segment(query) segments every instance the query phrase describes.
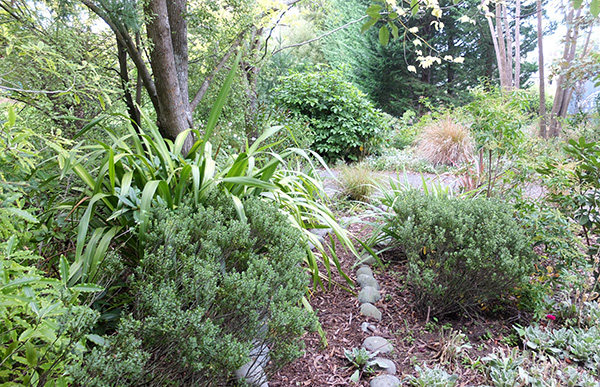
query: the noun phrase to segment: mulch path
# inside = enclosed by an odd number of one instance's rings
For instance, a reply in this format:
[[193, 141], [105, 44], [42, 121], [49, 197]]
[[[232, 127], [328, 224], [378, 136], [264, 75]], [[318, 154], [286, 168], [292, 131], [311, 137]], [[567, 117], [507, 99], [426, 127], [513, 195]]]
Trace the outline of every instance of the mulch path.
[[[405, 271], [401, 255], [392, 253], [386, 257], [385, 262], [391, 262], [385, 270], [374, 268], [375, 277], [380, 284], [382, 299], [374, 305], [384, 314], [381, 322], [359, 315], [360, 305], [355, 295], [336, 285], [327, 290], [315, 289], [310, 301], [318, 316], [321, 325], [326, 334], [327, 346], [324, 346], [317, 332], [305, 335], [306, 350], [304, 356], [281, 369], [269, 379], [270, 387], [297, 386], [369, 386], [370, 375], [363, 375], [359, 384], [353, 384], [348, 380], [355, 370], [344, 356], [344, 349], [360, 348], [365, 338], [374, 335], [382, 336], [391, 342], [395, 350], [386, 357], [394, 361], [398, 371], [396, 376], [401, 380], [408, 375], [416, 375], [414, 365], [431, 367], [443, 361], [443, 369], [460, 377], [457, 386], [478, 385], [486, 384], [485, 376], [478, 370], [477, 360], [491, 352], [493, 347], [509, 347], [502, 342], [512, 332], [512, 319], [499, 318], [462, 321], [434, 321], [413, 307], [413, 297], [404, 279]], [[455, 359], [447, 359], [447, 354], [443, 349], [450, 326], [466, 334], [472, 347], [468, 352], [469, 357], [461, 356]], [[351, 279], [356, 280], [354, 264], [357, 259], [351, 254], [337, 247], [337, 254], [343, 270]], [[349, 226], [349, 232], [363, 240], [371, 232], [368, 226], [358, 223]], [[378, 327], [375, 332], [364, 333], [360, 326], [365, 320]], [[335, 276], [334, 281], [345, 283], [341, 277]], [[444, 335], [442, 326], [446, 327]]]

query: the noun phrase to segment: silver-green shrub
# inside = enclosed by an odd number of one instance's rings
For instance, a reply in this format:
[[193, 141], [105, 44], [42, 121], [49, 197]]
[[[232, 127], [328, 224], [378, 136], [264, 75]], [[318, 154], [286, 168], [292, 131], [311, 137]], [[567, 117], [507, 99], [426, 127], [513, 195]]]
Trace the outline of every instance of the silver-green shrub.
[[[244, 202], [245, 219], [241, 220], [230, 198], [222, 195], [208, 200], [206, 206], [193, 207], [187, 204], [171, 211], [159, 208], [153, 212], [152, 227], [147, 236], [145, 254], [130, 281], [134, 305], [129, 316], [123, 319], [117, 333], [108, 339], [116, 344], [97, 349], [88, 357], [79, 381], [82, 386], [103, 386], [226, 385], [235, 370], [250, 360], [250, 351], [257, 346], [268, 345], [271, 371], [301, 355], [300, 335], [314, 327], [315, 317], [298, 305], [310, 280], [301, 265], [304, 255], [299, 231], [291, 227], [284, 216], [275, 207], [255, 197]], [[118, 358], [136, 359], [137, 363], [112, 361]]]
[[522, 230], [512, 217], [513, 207], [501, 202], [485, 199], [460, 199], [439, 195], [424, 195], [416, 190], [397, 194], [393, 208], [396, 214], [387, 217], [387, 224], [383, 228], [384, 233], [394, 238], [404, 250], [408, 259], [408, 279], [415, 293], [417, 306], [425, 313], [429, 310], [432, 315], [441, 316], [456, 313], [477, 313], [484, 303], [497, 299], [525, 281], [532, 268], [533, 255], [530, 243]]

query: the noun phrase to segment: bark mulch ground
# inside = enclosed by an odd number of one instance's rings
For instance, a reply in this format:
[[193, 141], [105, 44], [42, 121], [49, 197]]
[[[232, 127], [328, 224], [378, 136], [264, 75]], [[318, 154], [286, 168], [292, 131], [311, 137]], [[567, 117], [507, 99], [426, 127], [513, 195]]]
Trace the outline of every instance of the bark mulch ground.
[[[387, 357], [395, 362], [397, 369], [397, 376], [400, 380], [409, 375], [417, 375], [414, 366], [442, 364], [445, 370], [460, 376], [457, 386], [480, 385], [486, 384], [478, 359], [488, 354], [496, 347], [508, 348], [508, 344], [515, 345], [516, 338], [512, 326], [519, 316], [507, 312], [504, 316], [491, 318], [482, 317], [477, 320], [458, 320], [438, 321], [428, 317], [425, 311], [415, 310], [412, 295], [405, 281], [405, 269], [401, 254], [390, 253], [386, 256], [385, 262], [390, 264], [384, 269], [375, 268], [375, 277], [381, 285], [382, 298], [376, 305], [383, 315], [382, 322], [367, 318], [359, 313], [360, 305], [355, 295], [335, 285], [328, 289], [316, 289], [309, 300], [316, 312], [327, 339], [326, 347], [317, 332], [307, 334], [304, 338], [306, 349], [304, 356], [280, 370], [269, 381], [270, 387], [297, 386], [368, 386], [371, 375], [363, 375], [359, 384], [353, 384], [348, 380], [355, 370], [344, 356], [344, 349], [359, 348], [366, 337], [376, 335], [382, 336], [390, 341], [396, 350]], [[449, 339], [451, 327], [455, 332], [462, 332], [468, 337], [471, 348], [453, 358], [452, 353], [452, 344]], [[337, 253], [344, 271], [355, 281], [355, 257], [338, 246]], [[371, 232], [367, 226], [358, 223], [350, 226], [349, 231], [362, 239]], [[376, 326], [377, 331], [365, 333], [361, 329], [361, 324], [366, 321]], [[337, 275], [334, 280], [344, 283]]]

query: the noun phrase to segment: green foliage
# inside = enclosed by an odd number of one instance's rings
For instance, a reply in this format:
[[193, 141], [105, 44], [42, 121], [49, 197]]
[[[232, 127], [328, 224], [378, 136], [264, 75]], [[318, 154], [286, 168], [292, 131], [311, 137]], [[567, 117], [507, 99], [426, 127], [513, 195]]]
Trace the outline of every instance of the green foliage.
[[[282, 153], [291, 148], [309, 149], [313, 143], [313, 136], [309, 128], [309, 124], [300, 117], [293, 116], [290, 111], [268, 105], [261, 105], [253, 118], [252, 127], [248, 132], [258, 132], [258, 134], [262, 134], [270, 128], [274, 126], [281, 126], [282, 129], [269, 138], [273, 145], [269, 148], [271, 152]], [[248, 139], [252, 142], [256, 140], [255, 136]]]
[[522, 369], [521, 366], [525, 360], [524, 356], [519, 356], [518, 349], [515, 349], [506, 356], [501, 350], [499, 354], [492, 353], [482, 359], [485, 363], [487, 368], [486, 370], [489, 377], [496, 387], [512, 387], [518, 384], [518, 378]]
[[506, 294], [515, 286], [523, 283], [532, 268], [532, 253], [529, 241], [512, 216], [512, 207], [497, 201], [481, 199], [469, 199], [463, 200], [440, 195], [424, 195], [416, 191], [396, 192], [393, 207], [395, 214], [386, 215], [382, 234], [393, 238], [394, 244], [402, 246], [407, 256], [409, 269], [407, 277], [415, 292], [417, 306], [424, 314], [429, 310], [433, 316], [442, 316], [454, 313], [477, 313], [481, 306]]
[[372, 367], [378, 367], [383, 369], [387, 368], [388, 365], [375, 359], [379, 352], [377, 351], [372, 353], [364, 348], [356, 348], [356, 347], [351, 350], [344, 349], [344, 354], [346, 358], [353, 366], [357, 368], [351, 376], [349, 380], [354, 383], [359, 383], [361, 377], [364, 372], [369, 373], [373, 373], [374, 371]]
[[[551, 328], [546, 328], [538, 326], [532, 326], [525, 328], [516, 328], [525, 346], [531, 350], [547, 354], [559, 358], [568, 358], [576, 361], [590, 369], [596, 369], [600, 364], [600, 330], [598, 326], [599, 322], [597, 316], [591, 316], [589, 312], [590, 308], [589, 306], [580, 312], [585, 314], [583, 320], [591, 324], [583, 327]], [[592, 310], [593, 312], [597, 312], [597, 303]]]
[[473, 117], [471, 128], [478, 148], [481, 148], [503, 154], [516, 151], [526, 138], [523, 129], [526, 120], [525, 114], [530, 106], [527, 92], [519, 90], [508, 93], [503, 93], [497, 89], [487, 91], [481, 86], [470, 91], [476, 99], [465, 108]]
[[558, 269], [565, 268], [581, 267], [583, 256], [581, 239], [576, 237], [576, 225], [557, 209], [549, 206], [545, 202], [531, 201], [524, 201], [518, 204], [518, 221], [521, 226], [529, 236], [534, 246], [541, 246], [546, 254], [548, 258], [555, 260]]
[[[286, 216], [268, 203], [258, 198], [251, 198], [243, 202], [247, 221], [240, 220], [233, 204], [225, 194], [215, 197], [211, 195], [203, 205], [182, 204], [176, 210], [158, 206], [151, 214], [145, 255], [131, 280], [131, 289], [134, 299], [132, 315], [124, 319], [112, 344], [104, 348], [104, 357], [99, 357], [97, 351], [86, 358], [84, 370], [77, 373], [81, 385], [163, 385], [173, 383], [183, 385], [224, 385], [233, 371], [250, 360], [250, 351], [256, 346], [269, 346], [269, 354], [275, 369], [301, 355], [299, 338], [306, 330], [315, 328], [316, 318], [299, 306], [310, 277], [300, 265], [305, 254], [300, 239], [300, 232], [290, 226]], [[123, 359], [138, 359], [136, 363], [121, 364], [108, 359], [115, 357]], [[128, 355], [131, 350], [135, 353], [134, 358]]]
[[[303, 150], [294, 149], [275, 155], [267, 153], [269, 146], [264, 144], [265, 140], [283, 128], [273, 127], [263, 133], [245, 152], [227, 157], [224, 164], [217, 165], [212, 156], [212, 146], [206, 139], [198, 141], [185, 158], [180, 151], [187, 132], [180, 134], [174, 143], [164, 140], [154, 125], [146, 121], [148, 129], [140, 134], [128, 126], [129, 135], [119, 138], [112, 136], [113, 144], [102, 143], [66, 150], [55, 145], [63, 177], [75, 173], [84, 184], [85, 199], [77, 198], [58, 207], [64, 217], [72, 211], [81, 219], [78, 228], [77, 243], [69, 282], [73, 284], [79, 281], [90, 281], [96, 277], [104, 255], [111, 243], [117, 243], [126, 249], [127, 264], [135, 266], [144, 253], [144, 236], [149, 225], [148, 216], [151, 209], [162, 203], [172, 210], [188, 197], [196, 204], [202, 204], [211, 190], [219, 190], [229, 194], [238, 211], [241, 220], [245, 215], [239, 199], [249, 196], [260, 196], [268, 198], [290, 215], [289, 221], [304, 232], [303, 242], [310, 240], [322, 254], [322, 261], [328, 271], [332, 262], [339, 267], [336, 256], [329, 257], [322, 244], [307, 229], [320, 225], [332, 228], [336, 236], [343, 244], [356, 253], [347, 233], [337, 222], [323, 199], [323, 186], [318, 177], [288, 168], [284, 160], [295, 155], [302, 157], [313, 170], [312, 158]], [[312, 271], [315, 284], [320, 282], [320, 271], [315, 254], [307, 249], [306, 262]], [[101, 122], [100, 118], [90, 123], [97, 126]], [[342, 274], [350, 284], [349, 278]]]
[[548, 199], [559, 206], [560, 210], [570, 219], [576, 222], [582, 229], [586, 243], [589, 247], [588, 254], [589, 262], [595, 269], [595, 278], [600, 277], [600, 270], [597, 265], [596, 257], [599, 251], [598, 244], [594, 242], [594, 236], [600, 233], [600, 207], [598, 201], [600, 197], [600, 144], [596, 142], [587, 142], [582, 136], [578, 141], [572, 140], [563, 148], [565, 152], [573, 162], [564, 167], [555, 161], [548, 161], [545, 167], [538, 169], [545, 176], [549, 185]]
[[[110, 55], [104, 37], [91, 31], [89, 18], [79, 12], [71, 12], [69, 16], [61, 15], [56, 3], [28, 2], [4, 5], [0, 11], [0, 43], [3, 48], [3, 60], [0, 64], [0, 70], [3, 74], [3, 96], [14, 100], [23, 102], [39, 116], [38, 120], [47, 124], [52, 121], [43, 119], [50, 118], [55, 123], [59, 122], [63, 132], [72, 135], [81, 128], [83, 119], [110, 108], [113, 100], [118, 100], [116, 79], [110, 68], [115, 65]], [[49, 125], [35, 125], [39, 133], [48, 133]]]
[[408, 110], [403, 113], [401, 117], [397, 118], [388, 114], [384, 113], [384, 118], [386, 121], [386, 125], [389, 129], [385, 135], [387, 134], [384, 145], [389, 148], [396, 148], [401, 150], [413, 144], [417, 136], [415, 123], [416, 119], [416, 113], [412, 110]]
[[454, 387], [459, 376], [455, 375], [450, 375], [438, 366], [431, 369], [426, 366], [421, 367], [417, 366], [415, 368], [419, 374], [419, 377], [409, 376], [404, 380], [411, 386], [418, 387]]
[[3, 128], [4, 134], [1, 139], [4, 151], [0, 159], [0, 197], [2, 204], [0, 211], [0, 225], [9, 225], [0, 232], [0, 327], [0, 385], [12, 385], [67, 386], [71, 379], [65, 371], [69, 364], [79, 361], [82, 346], [88, 340], [94, 340], [93, 335], [89, 335], [98, 317], [97, 313], [81, 303], [79, 298], [82, 293], [101, 291], [99, 287], [91, 285], [67, 286], [68, 268], [65, 258], [61, 257], [58, 270], [59, 279], [49, 278], [35, 266], [46, 260], [27, 247], [40, 224], [35, 214], [34, 202], [28, 194], [37, 184], [36, 179], [26, 180], [36, 171], [35, 162], [38, 156], [28, 138], [34, 134], [15, 128], [16, 117], [11, 107], [8, 119]]
[[314, 138], [313, 148], [324, 157], [330, 161], [338, 159], [357, 160], [372, 151], [378, 141], [378, 135], [383, 129], [383, 122], [381, 113], [373, 107], [364, 94], [345, 79], [341, 70], [323, 70], [317, 69], [307, 72], [294, 72], [287, 76], [281, 78], [281, 85], [273, 90], [274, 96], [274, 101], [277, 105], [291, 110], [298, 118], [309, 122]]
[[69, 288], [65, 281], [46, 278], [32, 265], [42, 258], [26, 250], [11, 251], [16, 241], [12, 237], [9, 242], [0, 244], [0, 324], [3, 328], [0, 334], [0, 350], [2, 354], [0, 365], [0, 384], [15, 385], [31, 385], [66, 386], [72, 379], [65, 374], [66, 367], [80, 360], [82, 345], [88, 340], [94, 340], [94, 335], [89, 335], [99, 315], [78, 301], [78, 296], [81, 292], [98, 291], [102, 289], [94, 286], [84, 285]]
[[367, 156], [364, 161], [371, 169], [378, 171], [397, 171], [395, 172], [411, 171], [421, 173], [439, 173], [439, 166], [436, 168], [430, 163], [415, 155], [415, 149], [411, 147], [400, 150], [394, 148], [382, 151], [378, 156]]

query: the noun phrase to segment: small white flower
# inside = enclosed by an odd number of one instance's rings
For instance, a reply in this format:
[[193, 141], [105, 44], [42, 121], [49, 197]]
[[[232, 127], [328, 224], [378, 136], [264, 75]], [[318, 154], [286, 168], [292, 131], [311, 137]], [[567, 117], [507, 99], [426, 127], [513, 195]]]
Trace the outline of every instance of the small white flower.
[[464, 23], [470, 22], [471, 20], [468, 16], [464, 15], [462, 16], [458, 19], [459, 22]]
[[453, 59], [454, 58], [450, 55], [446, 55], [444, 58], [445, 61], [452, 61]]
[[407, 67], [408, 71], [415, 73], [417, 72], [416, 67], [414, 66], [410, 65]]
[[464, 61], [464, 57], [458, 57], [454, 59], [454, 62], [459, 63], [463, 63]]
[[416, 54], [420, 56], [424, 55], [423, 54], [421, 50], [416, 50]]
[[418, 33], [419, 29], [418, 27], [413, 27], [408, 30], [408, 31], [414, 34]]
[[416, 46], [421, 46], [422, 44], [421, 40], [418, 38], [414, 40], [413, 43]]

